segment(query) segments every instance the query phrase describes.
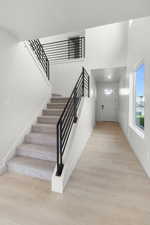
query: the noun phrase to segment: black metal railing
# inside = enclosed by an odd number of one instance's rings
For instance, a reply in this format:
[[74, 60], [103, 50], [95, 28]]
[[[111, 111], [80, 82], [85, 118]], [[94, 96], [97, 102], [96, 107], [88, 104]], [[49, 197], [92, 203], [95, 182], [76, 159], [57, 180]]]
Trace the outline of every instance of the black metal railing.
[[49, 61], [47, 56], [42, 45], [39, 40], [40, 39], [35, 39], [37, 40], [30, 40], [28, 41], [32, 49], [36, 55], [44, 70], [48, 79], [49, 79]]
[[62, 60], [75, 59], [84, 58], [85, 56], [85, 37], [74, 37], [66, 40], [49, 43], [42, 44], [45, 52], [47, 56], [50, 61], [57, 61]]
[[89, 97], [90, 93], [89, 91], [90, 83], [89, 76], [85, 68], [82, 68], [82, 71], [80, 76], [78, 80], [75, 85], [75, 86], [70, 96], [62, 113], [57, 124], [57, 171], [56, 175], [59, 176], [61, 175], [63, 168], [63, 156], [65, 149], [70, 133], [72, 129], [73, 123], [76, 123], [78, 119], [78, 110], [80, 102], [82, 97], [87, 96]]

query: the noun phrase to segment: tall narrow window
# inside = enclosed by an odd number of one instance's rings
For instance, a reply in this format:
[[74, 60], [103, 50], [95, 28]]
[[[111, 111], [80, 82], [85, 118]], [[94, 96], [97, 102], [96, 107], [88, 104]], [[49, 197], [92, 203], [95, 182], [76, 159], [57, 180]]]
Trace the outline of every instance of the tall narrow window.
[[144, 75], [145, 69], [144, 64], [142, 64], [138, 67], [137, 67], [135, 75], [136, 76], [135, 79], [135, 123], [137, 127], [142, 129], [143, 131], [144, 129]]

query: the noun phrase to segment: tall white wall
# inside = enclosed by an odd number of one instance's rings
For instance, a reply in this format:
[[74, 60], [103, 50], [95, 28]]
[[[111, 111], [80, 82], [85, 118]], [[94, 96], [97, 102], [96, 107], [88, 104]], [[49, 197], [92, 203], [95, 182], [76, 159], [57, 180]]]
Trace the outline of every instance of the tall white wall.
[[86, 64], [92, 69], [103, 68], [107, 68], [125, 66], [126, 64], [127, 48], [127, 44], [128, 24], [129, 23], [125, 22], [124, 23], [120, 23], [112, 24], [104, 26], [92, 28], [86, 30]]
[[[127, 49], [128, 31], [128, 22], [123, 22], [125, 23], [120, 23], [112, 24], [104, 26], [92, 28], [85, 30], [85, 39], [86, 37], [85, 45], [86, 43], [85, 52], [85, 60], [80, 60], [66, 61], [59, 63], [51, 63], [51, 79], [53, 86], [53, 92], [59, 93], [66, 96], [70, 95], [72, 89], [81, 71], [83, 65], [90, 70], [92, 69], [103, 68], [120, 67], [126, 65]], [[54, 41], [63, 40], [71, 36], [76, 35], [84, 35], [84, 31], [76, 33], [71, 33], [54, 36], [42, 39], [40, 40], [44, 43]]]
[[67, 97], [70, 96], [75, 84], [77, 81], [80, 75], [84, 61], [82, 60], [78, 61], [66, 62], [58, 63], [54, 63], [50, 65], [51, 82], [53, 86], [53, 92], [56, 93], [60, 94]]
[[38, 68], [29, 52], [22, 42], [18, 42], [15, 37], [8, 33], [0, 29], [0, 135], [0, 160], [5, 159], [20, 138], [21, 136], [40, 110], [45, 102], [50, 98], [51, 90], [50, 86]]
[[[124, 132], [128, 139], [132, 148], [143, 166], [150, 177], [150, 121], [149, 117], [150, 113], [150, 17], [136, 20], [133, 20], [132, 24], [130, 23], [128, 35], [129, 41], [128, 49], [127, 66], [127, 73], [121, 78], [120, 83], [120, 114], [119, 112], [120, 119], [120, 123], [122, 127]], [[137, 133], [129, 124], [129, 94], [132, 90], [129, 89], [129, 86], [131, 75], [132, 77], [135, 70], [135, 66], [142, 60], [144, 60], [145, 68], [145, 121], [144, 138], [140, 137]]]

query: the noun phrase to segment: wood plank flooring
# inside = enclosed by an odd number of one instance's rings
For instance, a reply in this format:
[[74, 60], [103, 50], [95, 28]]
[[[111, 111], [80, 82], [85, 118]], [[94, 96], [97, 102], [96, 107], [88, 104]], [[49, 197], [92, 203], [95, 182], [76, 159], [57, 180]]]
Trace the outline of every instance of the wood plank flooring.
[[0, 225], [86, 225], [150, 225], [150, 180], [145, 174], [143, 170], [129, 146], [118, 124], [114, 123], [99, 123], [96, 127], [74, 172], [69, 182], [63, 195], [50, 192], [50, 186], [48, 182], [25, 176], [9, 173], [0, 177]]

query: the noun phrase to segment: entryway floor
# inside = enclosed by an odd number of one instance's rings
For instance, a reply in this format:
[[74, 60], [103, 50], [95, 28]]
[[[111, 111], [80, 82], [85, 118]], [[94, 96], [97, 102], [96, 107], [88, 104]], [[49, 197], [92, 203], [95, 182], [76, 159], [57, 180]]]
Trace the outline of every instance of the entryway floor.
[[86, 225], [150, 225], [150, 180], [145, 174], [143, 170], [129, 146], [118, 124], [109, 122], [105, 122], [97, 124], [76, 168], [67, 186], [63, 195], [50, 192], [50, 186], [48, 182], [16, 174], [8, 173], [0, 177], [0, 225]]

